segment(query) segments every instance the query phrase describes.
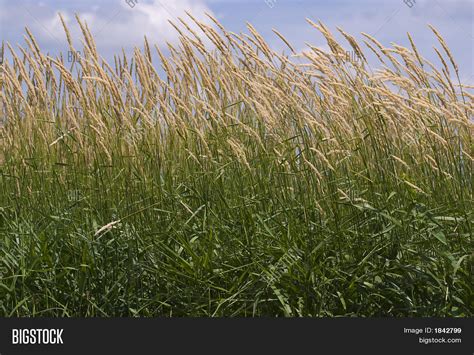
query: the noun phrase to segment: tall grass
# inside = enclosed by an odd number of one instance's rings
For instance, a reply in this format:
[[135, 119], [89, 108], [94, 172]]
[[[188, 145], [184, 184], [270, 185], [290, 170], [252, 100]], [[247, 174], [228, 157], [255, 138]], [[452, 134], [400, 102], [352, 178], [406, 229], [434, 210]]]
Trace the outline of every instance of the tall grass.
[[[276, 31], [292, 55], [288, 56], [274, 51], [250, 24], [248, 34], [232, 34], [211, 17], [214, 27], [197, 21], [190, 15], [189, 21], [175, 26], [180, 35], [180, 46], [168, 44], [169, 55], [147, 42], [130, 57], [117, 55], [112, 66], [100, 57], [88, 27], [77, 18], [83, 33], [82, 58], [74, 63], [44, 54], [28, 29], [24, 47], [2, 46], [3, 70], [0, 86], [2, 116], [0, 168], [0, 309], [3, 316], [386, 316], [473, 316], [473, 273], [473, 92], [452, 77], [459, 77], [459, 68], [440, 34], [432, 28], [442, 47], [437, 51], [441, 65], [432, 64], [420, 54], [410, 36], [411, 49], [396, 45], [387, 48], [366, 33], [363, 47], [350, 35], [339, 29], [347, 44], [341, 44], [324, 24], [308, 22], [327, 39], [329, 53], [309, 44], [308, 51], [296, 54], [291, 44]], [[369, 55], [381, 62], [376, 71], [369, 64]], [[77, 51], [64, 25], [71, 51]]]

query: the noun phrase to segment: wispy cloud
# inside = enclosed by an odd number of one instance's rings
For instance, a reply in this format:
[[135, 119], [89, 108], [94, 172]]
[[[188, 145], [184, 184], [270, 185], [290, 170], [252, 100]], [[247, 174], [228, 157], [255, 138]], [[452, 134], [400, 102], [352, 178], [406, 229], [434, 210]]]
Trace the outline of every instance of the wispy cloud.
[[81, 37], [79, 28], [74, 17], [75, 12], [85, 22], [93, 34], [100, 50], [106, 52], [117, 52], [122, 48], [129, 48], [142, 44], [145, 34], [152, 43], [164, 45], [168, 42], [174, 42], [178, 40], [178, 34], [168, 22], [170, 20], [177, 22], [178, 17], [186, 17], [186, 10], [200, 21], [208, 22], [205, 12], [212, 14], [212, 10], [201, 0], [176, 0], [172, 1], [158, 0], [147, 1], [143, 0], [121, 1], [106, 1], [93, 5], [86, 2], [82, 4], [78, 2], [76, 7], [66, 6], [64, 2], [57, 1], [33, 3], [22, 1], [12, 4], [6, 3], [0, 15], [0, 19], [9, 30], [6, 34], [7, 40], [19, 41], [23, 32], [23, 27], [28, 26], [42, 44], [49, 48], [63, 51], [67, 47], [64, 32], [58, 14], [62, 14], [70, 30], [75, 41], [79, 41]]

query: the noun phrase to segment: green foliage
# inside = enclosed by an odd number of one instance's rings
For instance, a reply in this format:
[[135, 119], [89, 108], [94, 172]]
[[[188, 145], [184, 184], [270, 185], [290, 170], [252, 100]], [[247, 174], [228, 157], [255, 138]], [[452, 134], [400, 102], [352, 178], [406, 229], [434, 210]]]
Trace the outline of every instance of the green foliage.
[[[197, 162], [179, 154], [184, 147], [176, 144], [169, 157], [159, 161], [149, 154], [128, 158], [116, 156], [110, 167], [98, 156], [93, 168], [83, 165], [79, 154], [63, 156], [64, 165], [58, 165], [53, 156], [31, 155], [27, 164], [9, 163], [1, 170], [0, 251], [0, 309], [3, 316], [353, 316], [473, 316], [472, 265], [472, 223], [474, 216], [468, 200], [457, 199], [452, 193], [413, 194], [406, 185], [391, 183], [370, 183], [362, 176], [327, 173], [329, 186], [350, 191], [351, 196], [343, 197], [335, 191], [323, 195], [312, 192], [312, 173], [294, 163], [292, 174], [284, 172], [274, 155], [256, 151], [250, 169], [233, 159]], [[97, 230], [113, 221], [120, 221], [97, 235]], [[287, 160], [292, 159], [293, 149], [287, 149]]]

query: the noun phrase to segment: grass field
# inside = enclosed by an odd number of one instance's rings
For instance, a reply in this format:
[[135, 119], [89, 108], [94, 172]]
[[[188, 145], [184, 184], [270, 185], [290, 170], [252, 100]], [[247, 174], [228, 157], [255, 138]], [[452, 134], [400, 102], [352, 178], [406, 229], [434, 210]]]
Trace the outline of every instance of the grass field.
[[[0, 184], [0, 315], [6, 316], [473, 316], [473, 220], [473, 89], [459, 83], [460, 70], [441, 35], [432, 28], [439, 41], [439, 65], [428, 62], [410, 37], [410, 48], [393, 45], [389, 49], [367, 34], [363, 44], [341, 30], [347, 43], [339, 43], [324, 24], [309, 23], [326, 38], [330, 52], [314, 47], [297, 55], [283, 36], [276, 32], [291, 55], [274, 52], [250, 24], [247, 35], [230, 33], [216, 22], [214, 28], [191, 19], [176, 29], [182, 33], [180, 46], [168, 45], [166, 54], [147, 42], [130, 57], [120, 54], [110, 66], [100, 57], [88, 27], [78, 19], [83, 31], [83, 45], [77, 49], [64, 25], [72, 54], [80, 49], [82, 57], [70, 64], [64, 56], [52, 57], [42, 52], [29, 30], [23, 47], [2, 46], [3, 67], [0, 88]], [[369, 57], [379, 61], [375, 67]]]

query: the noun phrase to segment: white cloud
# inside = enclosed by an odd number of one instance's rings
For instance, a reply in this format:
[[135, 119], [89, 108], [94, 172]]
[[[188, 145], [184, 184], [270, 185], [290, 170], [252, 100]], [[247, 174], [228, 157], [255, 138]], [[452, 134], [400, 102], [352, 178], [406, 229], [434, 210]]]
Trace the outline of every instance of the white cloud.
[[[79, 48], [82, 37], [74, 16], [77, 11], [81, 20], [87, 24], [96, 41], [99, 51], [109, 53], [119, 53], [122, 47], [128, 49], [137, 46], [141, 46], [146, 35], [150, 43], [163, 46], [168, 42], [175, 43], [178, 39], [178, 32], [168, 23], [168, 19], [178, 23], [178, 17], [187, 18], [186, 11], [190, 12], [199, 21], [210, 23], [209, 18], [204, 14], [213, 12], [206, 5], [204, 0], [175, 0], [171, 1], [159, 0], [138, 0], [133, 7], [129, 6], [126, 1], [104, 3], [99, 5], [79, 7], [73, 10], [71, 6], [59, 8], [43, 3], [24, 5], [24, 9], [7, 6], [7, 12], [10, 16], [1, 16], [8, 26], [19, 35], [23, 32], [22, 27], [26, 25], [30, 28], [39, 41], [47, 47], [58, 47], [67, 48], [64, 31], [59, 18], [58, 13], [62, 14], [70, 30], [75, 46]], [[19, 18], [23, 20], [23, 24], [18, 23]], [[196, 24], [190, 28], [197, 29]], [[189, 17], [187, 22], [191, 24]]]
[[[85, 18], [94, 34], [96, 30], [97, 39], [100, 45], [107, 47], [124, 47], [136, 45], [140, 45], [145, 34], [151, 43], [156, 43], [161, 46], [167, 42], [176, 42], [178, 38], [178, 34], [174, 28], [169, 24], [168, 19], [177, 24], [179, 17], [186, 18], [186, 11], [190, 12], [198, 21], [209, 22], [209, 19], [205, 15], [206, 12], [212, 14], [211, 10], [207, 7], [203, 1], [182, 0], [166, 1], [153, 0], [152, 2], [147, 2], [141, 1], [131, 8], [124, 2], [121, 3], [122, 8], [115, 19], [111, 20], [103, 15], [93, 14], [89, 19]], [[195, 29], [198, 26], [190, 26]]]

